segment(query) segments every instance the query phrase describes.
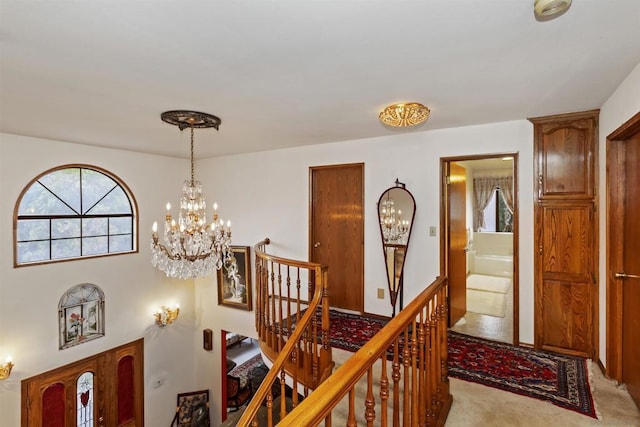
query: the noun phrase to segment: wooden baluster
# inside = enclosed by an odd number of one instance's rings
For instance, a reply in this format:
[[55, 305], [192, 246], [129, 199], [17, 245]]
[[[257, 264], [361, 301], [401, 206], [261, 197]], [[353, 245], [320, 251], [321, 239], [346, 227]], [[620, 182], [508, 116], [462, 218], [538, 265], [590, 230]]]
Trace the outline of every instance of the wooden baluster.
[[[287, 413], [286, 402], [286, 374], [284, 369], [282, 369], [280, 375], [280, 419], [284, 419]], [[294, 368], [295, 372], [293, 377], [297, 377], [297, 370], [298, 369]], [[294, 392], [295, 395], [295, 389]]]
[[367, 372], [367, 392], [365, 400], [365, 411], [364, 416], [368, 427], [372, 427], [375, 420], [375, 402], [373, 392], [373, 370], [371, 366]]
[[393, 391], [393, 427], [400, 427], [400, 390], [399, 385], [401, 377], [400, 370], [399, 353], [400, 355], [399, 341], [399, 337], [397, 337], [394, 342], [393, 358], [392, 369]]
[[357, 425], [355, 414], [355, 389], [351, 388], [349, 392], [349, 407], [348, 411], [347, 424], [346, 422], [347, 427], [356, 427]]
[[387, 375], [387, 355], [385, 351], [381, 357], [381, 366], [380, 389], [380, 394], [381, 416], [381, 427], [386, 427], [388, 424], [388, 410], [387, 406], [389, 394], [389, 383]]
[[270, 348], [275, 349], [277, 341], [277, 334], [275, 322], [275, 274], [274, 270], [275, 270], [274, 262], [272, 260], [270, 263], [270, 282], [269, 303], [269, 311], [270, 315], [268, 319], [268, 325], [270, 332], [270, 339], [268, 344]]
[[411, 324], [411, 347], [410, 351], [411, 355], [411, 387], [410, 391], [411, 403], [411, 426], [417, 425], [418, 413], [418, 389], [417, 385], [418, 381], [418, 362], [417, 358], [418, 354], [417, 326], [415, 317], [414, 317]]
[[285, 330], [283, 311], [282, 288], [282, 264], [278, 264], [278, 296], [277, 300], [278, 312], [279, 337], [278, 342], [278, 352], [280, 352], [284, 346], [285, 340]]
[[419, 374], [418, 389], [418, 393], [417, 391], [419, 401], [418, 406], [418, 425], [422, 426], [426, 426], [426, 410], [425, 397], [428, 393], [427, 384], [428, 372], [429, 364], [428, 366], [425, 336], [425, 313], [423, 308], [420, 313], [418, 328], [418, 344], [419, 348], [418, 357]]
[[273, 426], [273, 396], [271, 392], [271, 390], [269, 390], [267, 394], [266, 400], [267, 416], [267, 424], [269, 427]]
[[408, 327], [403, 331], [404, 343], [402, 353], [402, 363], [404, 368], [403, 375], [403, 426], [408, 426], [410, 419], [410, 403], [411, 399], [410, 390], [410, 377], [409, 373], [410, 359], [410, 344], [411, 346]]

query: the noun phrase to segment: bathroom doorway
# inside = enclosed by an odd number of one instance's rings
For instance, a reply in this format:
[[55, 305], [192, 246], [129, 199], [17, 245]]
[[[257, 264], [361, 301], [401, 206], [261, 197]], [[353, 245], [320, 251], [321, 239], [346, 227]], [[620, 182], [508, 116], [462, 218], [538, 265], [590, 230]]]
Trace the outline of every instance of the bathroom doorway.
[[450, 306], [450, 326], [453, 331], [501, 342], [518, 343], [518, 271], [517, 152], [485, 155], [441, 158], [442, 183], [441, 234], [441, 263], [443, 274], [449, 278]]

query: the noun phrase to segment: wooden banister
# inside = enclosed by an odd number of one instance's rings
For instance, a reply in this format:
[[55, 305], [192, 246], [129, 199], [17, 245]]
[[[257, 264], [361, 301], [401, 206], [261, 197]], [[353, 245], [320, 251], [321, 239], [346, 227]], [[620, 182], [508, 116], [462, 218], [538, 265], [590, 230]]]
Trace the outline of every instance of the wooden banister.
[[[331, 374], [334, 365], [329, 344], [329, 314], [327, 268], [319, 264], [292, 260], [267, 254], [264, 249], [271, 242], [268, 238], [255, 245], [256, 263], [256, 326], [261, 351], [273, 364], [238, 423], [239, 426], [258, 425], [257, 415], [262, 405], [266, 406], [268, 427], [274, 425], [277, 421], [285, 418], [289, 409], [298, 405], [300, 392], [305, 397]], [[279, 387], [279, 396], [274, 397], [274, 383]], [[304, 279], [307, 283], [307, 289], [301, 287]], [[317, 316], [319, 309], [321, 314], [319, 323]], [[287, 393], [292, 396], [287, 402]], [[274, 413], [278, 405], [280, 410]]]
[[[324, 420], [326, 426], [331, 425], [332, 411], [345, 397], [348, 414], [346, 420], [348, 426], [356, 426], [358, 414], [355, 403], [355, 387], [360, 382], [366, 382], [366, 393], [362, 410], [362, 417], [366, 425], [372, 425], [376, 419], [376, 403], [373, 391], [373, 379], [374, 365], [379, 363], [380, 370], [378, 399], [381, 417], [374, 425], [415, 426], [443, 425], [451, 404], [447, 371], [447, 278], [438, 278], [395, 317], [377, 334], [318, 387], [284, 418], [280, 420], [278, 426], [317, 426]], [[390, 364], [393, 386], [390, 391], [387, 371]], [[389, 401], [389, 392], [394, 395]]]

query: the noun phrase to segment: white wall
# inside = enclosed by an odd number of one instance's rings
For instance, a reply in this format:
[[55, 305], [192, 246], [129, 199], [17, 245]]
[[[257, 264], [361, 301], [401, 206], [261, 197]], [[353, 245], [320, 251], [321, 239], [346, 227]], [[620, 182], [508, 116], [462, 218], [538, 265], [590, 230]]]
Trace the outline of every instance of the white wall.
[[[193, 390], [194, 378], [194, 283], [166, 279], [162, 273], [151, 266], [149, 244], [151, 222], [163, 219], [164, 207], [168, 197], [178, 200], [182, 181], [189, 173], [188, 162], [184, 160], [5, 134], [0, 134], [0, 233], [0, 361], [4, 362], [6, 355], [11, 354], [15, 364], [11, 377], [0, 383], [0, 425], [10, 427], [20, 425], [20, 381], [24, 379], [82, 358], [143, 337], [145, 341], [145, 404], [146, 426], [169, 425], [175, 411], [176, 393]], [[20, 192], [38, 174], [53, 167], [72, 163], [83, 163], [105, 168], [127, 183], [136, 198], [139, 211], [139, 253], [24, 267], [13, 269], [13, 210]], [[58, 302], [63, 293], [72, 286], [85, 282], [94, 283], [105, 292], [105, 337], [63, 350], [58, 350]], [[159, 305], [181, 303], [181, 315], [176, 323], [161, 330], [154, 325], [152, 313]], [[163, 383], [158, 389], [151, 386], [158, 377]]]
[[640, 62], [601, 108], [599, 124], [599, 179], [600, 233], [599, 248], [600, 252], [599, 267], [599, 302], [599, 319], [600, 323], [599, 336], [600, 360], [606, 365], [606, 236], [607, 232], [606, 227], [606, 137], [640, 111]]

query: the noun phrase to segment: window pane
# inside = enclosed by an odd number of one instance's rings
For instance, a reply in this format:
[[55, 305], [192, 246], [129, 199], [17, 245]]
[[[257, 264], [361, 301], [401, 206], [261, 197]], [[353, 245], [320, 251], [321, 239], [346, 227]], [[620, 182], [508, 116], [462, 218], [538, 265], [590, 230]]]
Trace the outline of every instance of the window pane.
[[108, 222], [107, 218], [88, 218], [83, 220], [82, 225], [82, 235], [86, 237], [95, 236], [102, 236], [107, 234], [107, 226]]
[[83, 248], [82, 251], [84, 256], [89, 255], [104, 254], [108, 253], [108, 249], [107, 244], [108, 241], [106, 236], [102, 237], [91, 237], [82, 239]]
[[116, 252], [121, 252], [133, 250], [132, 243], [132, 234], [125, 235], [111, 236], [109, 239], [109, 249], [111, 253]]
[[58, 239], [72, 237], [80, 237], [80, 219], [55, 219], [51, 221], [52, 231], [52, 239]]
[[24, 263], [50, 260], [49, 245], [49, 241], [35, 242], [26, 242], [17, 244], [17, 263]]
[[51, 242], [51, 259], [58, 259], [74, 257], [80, 257], [80, 239], [64, 239], [62, 240], [55, 240]]
[[19, 207], [18, 215], [72, 215], [77, 214], [68, 206], [67, 206], [50, 192], [43, 187], [40, 183], [36, 182], [25, 192]]
[[28, 241], [48, 239], [50, 238], [49, 229], [49, 220], [19, 220], [17, 224], [17, 241]]
[[83, 169], [82, 174], [82, 209], [83, 213], [88, 213], [88, 211], [110, 191], [114, 188], [118, 186], [117, 183], [107, 176], [99, 172], [88, 169]]
[[88, 215], [111, 214], [131, 214], [131, 207], [128, 198], [120, 186], [112, 191], [102, 200], [87, 212]]
[[77, 382], [77, 427], [93, 427], [93, 422], [94, 392], [93, 379], [94, 375], [90, 372], [84, 372], [79, 378]]
[[109, 221], [109, 234], [113, 235], [114, 234], [119, 234], [132, 233], [132, 217], [126, 217], [124, 218], [111, 218]]
[[80, 213], [80, 168], [68, 168], [66, 169], [58, 170], [44, 176], [38, 180], [59, 198], [67, 204], [78, 213]]

